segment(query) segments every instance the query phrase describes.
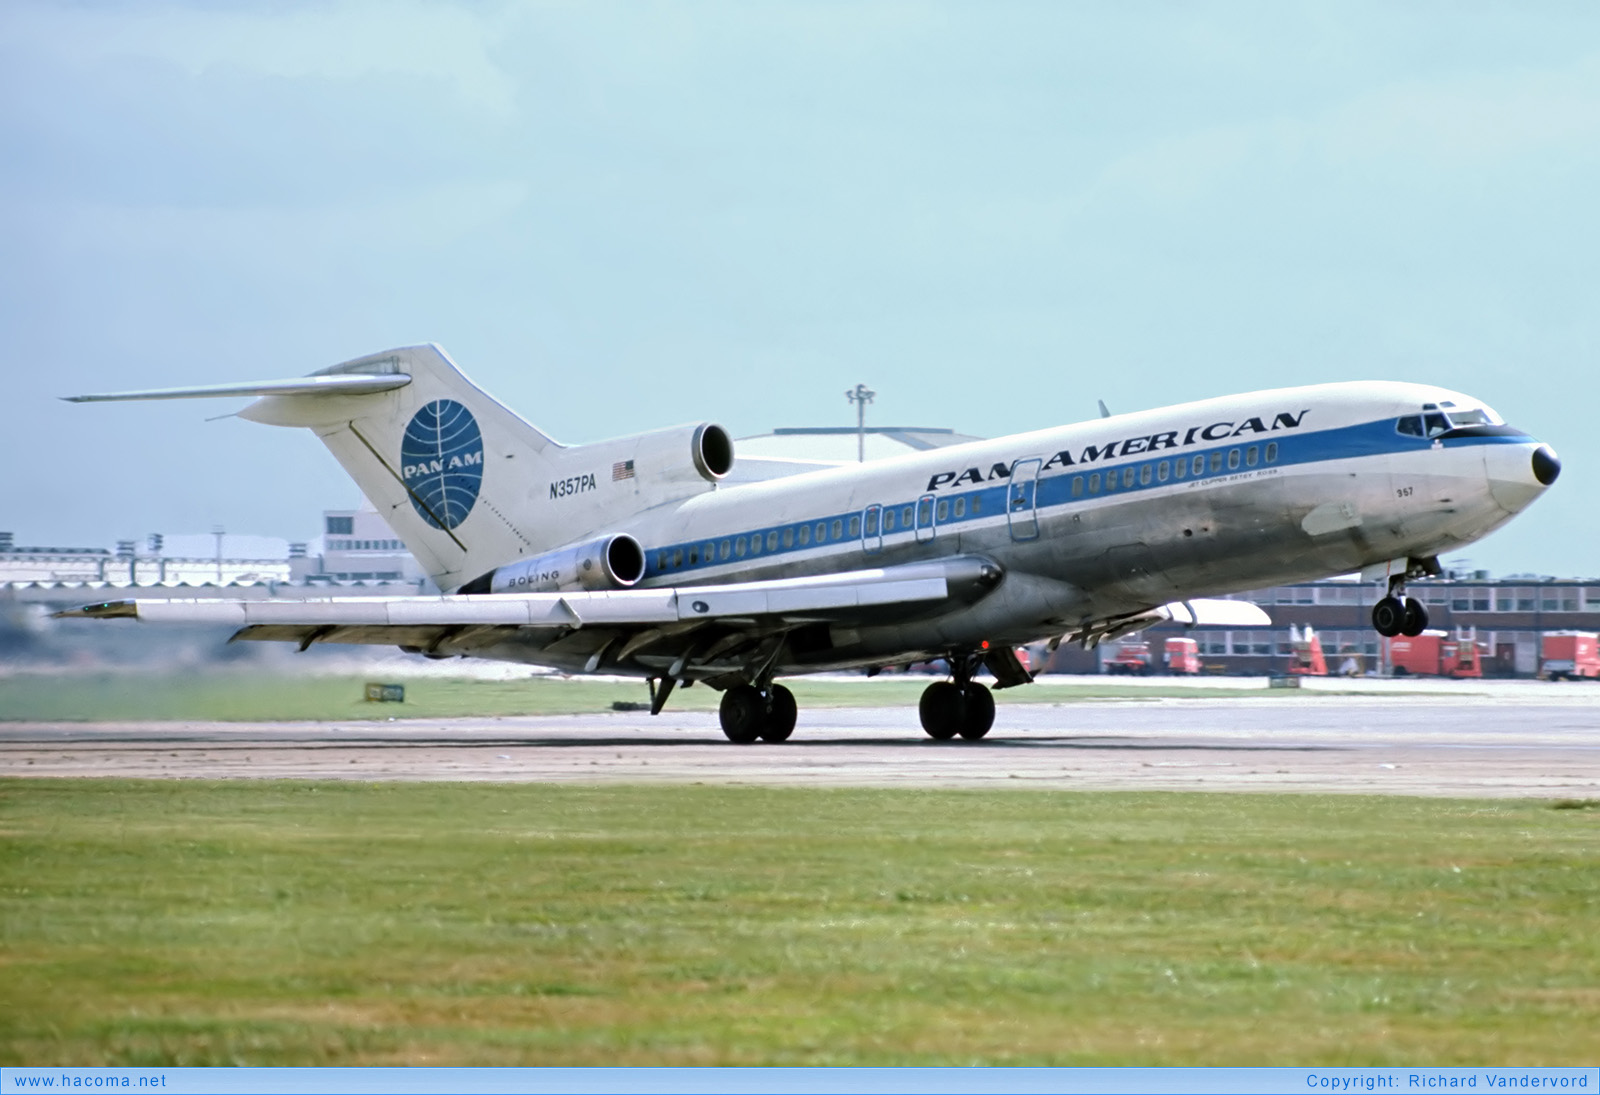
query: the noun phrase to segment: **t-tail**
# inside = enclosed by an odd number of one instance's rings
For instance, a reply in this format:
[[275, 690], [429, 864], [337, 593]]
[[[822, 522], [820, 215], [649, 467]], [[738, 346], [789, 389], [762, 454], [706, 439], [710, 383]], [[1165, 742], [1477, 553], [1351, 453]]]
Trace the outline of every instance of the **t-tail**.
[[[578, 447], [563, 446], [475, 386], [440, 347], [430, 343], [364, 356], [296, 379], [73, 397], [77, 402], [258, 395], [239, 415], [254, 422], [312, 429], [442, 590], [476, 590], [498, 568], [560, 551], [563, 557], [639, 511], [709, 489], [731, 469], [732, 445], [722, 427], [704, 423]], [[629, 538], [608, 537], [598, 544], [602, 566], [616, 586], [632, 585], [643, 572], [643, 554]]]

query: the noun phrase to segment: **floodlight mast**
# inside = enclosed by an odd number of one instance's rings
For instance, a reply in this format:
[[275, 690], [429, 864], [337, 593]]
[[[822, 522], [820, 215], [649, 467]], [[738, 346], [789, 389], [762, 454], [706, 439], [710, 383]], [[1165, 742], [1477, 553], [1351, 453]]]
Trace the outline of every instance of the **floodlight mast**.
[[871, 403], [876, 393], [861, 382], [855, 388], [846, 392], [847, 399], [857, 405], [858, 419], [858, 462], [864, 462], [864, 417], [866, 404]]

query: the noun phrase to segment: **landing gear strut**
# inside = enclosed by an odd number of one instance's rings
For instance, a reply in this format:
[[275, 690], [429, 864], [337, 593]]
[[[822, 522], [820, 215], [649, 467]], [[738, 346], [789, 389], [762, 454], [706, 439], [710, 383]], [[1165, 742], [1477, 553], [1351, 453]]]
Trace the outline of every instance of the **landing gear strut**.
[[1384, 637], [1394, 637], [1402, 634], [1411, 637], [1419, 636], [1428, 627], [1429, 617], [1425, 606], [1417, 599], [1404, 596], [1406, 574], [1390, 577], [1388, 594], [1374, 605], [1372, 612], [1372, 622], [1375, 630]]
[[782, 685], [772, 684], [764, 691], [749, 683], [727, 689], [722, 696], [719, 714], [725, 736], [734, 743], [747, 744], [760, 739], [770, 742], [783, 742], [792, 734], [797, 718], [797, 705], [792, 692]]
[[950, 740], [958, 734], [969, 741], [983, 738], [993, 725], [995, 710], [993, 695], [987, 687], [970, 679], [976, 664], [974, 659], [963, 657], [951, 657], [950, 662], [955, 680], [932, 683], [924, 692], [919, 703], [920, 721], [926, 733], [937, 740]]

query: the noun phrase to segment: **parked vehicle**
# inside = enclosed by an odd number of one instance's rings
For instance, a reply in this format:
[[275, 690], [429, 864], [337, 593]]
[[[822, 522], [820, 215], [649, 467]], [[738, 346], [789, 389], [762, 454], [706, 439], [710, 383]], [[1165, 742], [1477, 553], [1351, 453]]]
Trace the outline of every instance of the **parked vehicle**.
[[1164, 640], [1163, 658], [1167, 674], [1189, 676], [1198, 675], [1201, 671], [1198, 641], [1192, 638], [1182, 637], [1169, 637]]
[[1442, 630], [1428, 630], [1415, 637], [1397, 637], [1390, 640], [1389, 647], [1391, 671], [1394, 676], [1418, 675], [1457, 678], [1481, 678], [1483, 674], [1483, 661], [1488, 654], [1487, 645], [1477, 641], [1474, 629], [1459, 629], [1454, 637]]
[[1600, 644], [1595, 633], [1587, 632], [1566, 631], [1545, 633], [1542, 639], [1540, 677], [1551, 680], [1600, 678]]

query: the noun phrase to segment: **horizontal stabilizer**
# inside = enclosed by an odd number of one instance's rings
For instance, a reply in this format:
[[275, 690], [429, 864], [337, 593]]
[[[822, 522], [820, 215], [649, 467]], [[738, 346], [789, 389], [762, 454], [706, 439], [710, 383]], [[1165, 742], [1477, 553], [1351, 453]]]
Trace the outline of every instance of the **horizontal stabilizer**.
[[91, 402], [229, 397], [324, 395], [362, 395], [379, 393], [403, 387], [411, 382], [411, 376], [391, 373], [386, 375], [317, 375], [286, 379], [191, 387], [80, 395], [62, 398], [66, 401], [77, 403]]

